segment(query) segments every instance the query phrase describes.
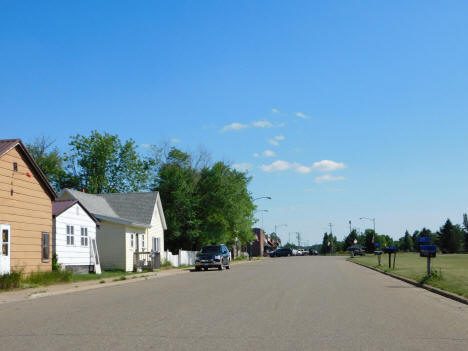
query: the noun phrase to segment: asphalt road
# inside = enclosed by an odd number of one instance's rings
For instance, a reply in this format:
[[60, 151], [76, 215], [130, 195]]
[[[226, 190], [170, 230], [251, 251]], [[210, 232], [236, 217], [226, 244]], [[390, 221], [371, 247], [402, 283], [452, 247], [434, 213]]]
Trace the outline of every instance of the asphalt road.
[[269, 259], [235, 266], [229, 271], [196, 272], [137, 282], [125, 285], [0, 305], [0, 350], [247, 350], [468, 350], [468, 306], [461, 304], [345, 261], [338, 257], [307, 257]]

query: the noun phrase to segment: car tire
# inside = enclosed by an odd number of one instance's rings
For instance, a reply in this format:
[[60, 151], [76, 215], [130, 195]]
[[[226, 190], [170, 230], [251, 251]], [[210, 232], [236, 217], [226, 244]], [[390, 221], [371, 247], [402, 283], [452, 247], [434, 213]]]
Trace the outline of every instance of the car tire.
[[227, 264], [226, 269], [230, 269], [230, 262], [228, 262], [228, 266]]
[[197, 271], [201, 271], [201, 267], [195, 267], [196, 272]]
[[219, 271], [220, 270], [224, 270], [224, 265], [222, 264], [218, 266]]
[[208, 271], [208, 267], [204, 267], [204, 271]]

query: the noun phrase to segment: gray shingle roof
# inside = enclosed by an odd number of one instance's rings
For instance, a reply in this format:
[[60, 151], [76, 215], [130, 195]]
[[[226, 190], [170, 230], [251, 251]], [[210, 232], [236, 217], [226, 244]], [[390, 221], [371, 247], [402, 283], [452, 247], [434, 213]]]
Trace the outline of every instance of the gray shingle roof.
[[[143, 227], [150, 227], [156, 204], [160, 212], [163, 211], [159, 200], [158, 202], [158, 192], [124, 193], [96, 194], [89, 194], [66, 188], [60, 197], [62, 199], [73, 198], [77, 200], [89, 210], [92, 214], [101, 219], [110, 220], [114, 220], [128, 224]], [[163, 221], [163, 227], [165, 227], [164, 213], [160, 213]]]

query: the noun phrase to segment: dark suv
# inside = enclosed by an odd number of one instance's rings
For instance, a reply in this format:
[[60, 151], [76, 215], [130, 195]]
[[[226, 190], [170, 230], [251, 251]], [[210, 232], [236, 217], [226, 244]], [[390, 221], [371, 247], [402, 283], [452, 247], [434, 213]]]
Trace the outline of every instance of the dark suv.
[[195, 262], [195, 268], [198, 272], [202, 269], [207, 270], [211, 267], [215, 267], [221, 270], [225, 269], [230, 269], [230, 252], [225, 245], [209, 245], [204, 247], [203, 247], [197, 255]]
[[293, 253], [292, 249], [288, 248], [279, 248], [274, 251], [274, 255], [272, 257], [292, 256], [293, 254]]

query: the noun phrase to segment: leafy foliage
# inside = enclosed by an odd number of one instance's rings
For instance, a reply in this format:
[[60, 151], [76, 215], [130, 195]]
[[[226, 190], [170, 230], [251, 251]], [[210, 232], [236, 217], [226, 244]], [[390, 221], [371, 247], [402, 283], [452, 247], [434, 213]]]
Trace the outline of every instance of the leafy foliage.
[[152, 168], [154, 164], [153, 160], [143, 159], [137, 152], [135, 142], [131, 139], [122, 143], [118, 136], [106, 133], [102, 134], [97, 131], [92, 131], [89, 137], [78, 134], [72, 138], [69, 144], [71, 148], [70, 154], [65, 158], [69, 163], [69, 167], [72, 172], [73, 176], [79, 179], [79, 186], [87, 192], [91, 194], [139, 191], [148, 188], [148, 184]]

